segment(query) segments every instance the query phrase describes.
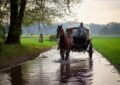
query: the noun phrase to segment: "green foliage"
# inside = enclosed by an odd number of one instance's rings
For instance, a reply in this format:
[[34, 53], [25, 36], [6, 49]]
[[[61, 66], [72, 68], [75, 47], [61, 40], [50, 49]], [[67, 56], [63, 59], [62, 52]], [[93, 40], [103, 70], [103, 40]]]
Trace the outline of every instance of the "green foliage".
[[94, 48], [102, 54], [105, 56], [103, 57], [105, 57], [113, 64], [120, 70], [120, 38], [105, 37], [95, 37], [94, 36], [93, 41]]
[[29, 25], [33, 23], [40, 22], [43, 24], [52, 24], [55, 20], [56, 18], [60, 18], [64, 16], [65, 14], [69, 14], [70, 13], [70, 9], [71, 5], [75, 4], [80, 2], [82, 0], [28, 0], [25, 13], [24, 21], [24, 25], [28, 26]]
[[4, 43], [5, 41], [5, 37], [6, 33], [7, 33], [5, 28], [6, 24], [8, 24], [9, 13], [9, 9], [8, 5], [9, 1], [5, 1], [7, 0], [3, 1], [5, 0], [1, 1], [0, 4], [0, 43]]
[[56, 35], [50, 35], [49, 37], [49, 41], [56, 41], [57, 40]]
[[4, 27], [1, 26], [0, 29], [0, 43], [4, 43], [5, 41], [5, 33], [6, 35]]

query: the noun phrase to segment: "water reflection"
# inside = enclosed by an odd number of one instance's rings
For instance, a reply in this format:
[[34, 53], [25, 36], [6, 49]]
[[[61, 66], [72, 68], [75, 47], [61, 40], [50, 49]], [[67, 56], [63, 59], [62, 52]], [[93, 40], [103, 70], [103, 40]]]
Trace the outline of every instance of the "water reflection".
[[70, 63], [68, 63], [62, 64], [61, 62], [60, 69], [60, 83], [67, 83], [67, 79], [69, 79], [70, 75]]
[[92, 70], [93, 66], [93, 60], [89, 59], [89, 70], [93, 71]]
[[11, 85], [24, 85], [24, 82], [22, 76], [23, 76], [22, 73], [22, 68], [20, 64], [19, 66], [15, 67], [10, 70], [11, 83]]
[[[29, 67], [29, 63], [28, 63], [21, 65], [20, 65], [9, 70], [8, 72], [10, 79], [10, 80], [9, 84], [6, 83], [1, 85], [39, 85], [41, 83], [43, 85], [90, 85], [92, 78], [91, 80], [92, 74], [92, 67], [93, 63], [92, 60], [84, 59], [86, 60], [81, 60], [73, 59], [73, 60], [66, 62], [62, 63], [64, 62], [59, 62], [60, 66], [54, 66], [59, 68], [58, 69], [54, 69], [54, 74], [51, 68], [51, 71], [50, 68], [52, 67], [46, 67], [48, 68], [44, 67], [47, 66], [47, 63], [45, 66], [45, 63], [43, 68], [43, 64], [44, 62], [42, 61], [38, 63], [37, 62], [33, 63], [30, 62], [30, 66]], [[38, 71], [35, 69], [39, 69], [39, 72], [35, 72]], [[60, 72], [56, 74], [55, 73], [55, 72]], [[56, 78], [58, 77], [59, 79]], [[49, 63], [48, 66], [49, 65], [50, 65]]]
[[120, 80], [120, 77], [118, 73], [117, 72], [113, 72], [113, 68], [114, 70], [116, 69], [112, 67], [114, 66], [108, 65], [109, 62], [100, 55], [101, 54], [95, 53], [93, 57], [93, 61], [88, 59], [87, 54], [82, 54], [82, 56], [78, 53], [71, 54], [70, 60], [66, 62], [59, 61], [60, 55], [59, 57], [59, 52], [54, 49], [51, 50], [46, 53], [42, 54], [48, 57], [46, 58], [45, 58], [41, 55], [37, 58], [31, 61], [25, 63], [19, 66], [13, 68], [8, 71], [2, 72], [0, 74], [0, 85], [104, 85], [119, 85], [120, 83], [120, 82], [117, 81]]
[[90, 85], [92, 81], [92, 74], [93, 76], [92, 71], [93, 61], [91, 60], [83, 60], [83, 61], [75, 63], [76, 64], [72, 63], [61, 63], [60, 68], [60, 85], [63, 84], [78, 85]]

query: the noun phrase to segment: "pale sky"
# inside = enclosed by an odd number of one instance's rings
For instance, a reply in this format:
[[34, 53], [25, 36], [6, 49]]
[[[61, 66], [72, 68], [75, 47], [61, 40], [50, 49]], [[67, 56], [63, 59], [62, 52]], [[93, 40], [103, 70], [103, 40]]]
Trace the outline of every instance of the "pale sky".
[[[73, 14], [70, 15], [72, 16], [65, 16], [66, 21], [77, 21], [81, 22], [81, 21], [85, 23], [93, 23], [102, 24], [106, 24], [110, 22], [120, 22], [120, 0], [83, 0], [81, 4], [73, 6], [74, 7], [71, 7], [72, 12], [73, 10]], [[61, 22], [63, 21], [65, 20], [61, 20]]]

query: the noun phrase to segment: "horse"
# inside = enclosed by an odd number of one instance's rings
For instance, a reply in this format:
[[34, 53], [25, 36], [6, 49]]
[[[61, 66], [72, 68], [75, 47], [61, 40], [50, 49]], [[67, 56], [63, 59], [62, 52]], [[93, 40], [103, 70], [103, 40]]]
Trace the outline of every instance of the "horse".
[[[71, 37], [69, 32], [66, 34], [63, 29], [62, 26], [63, 25], [59, 26], [58, 25], [57, 32], [57, 38], [59, 38], [59, 42], [58, 46], [60, 50], [60, 53], [61, 59], [66, 60], [68, 59], [69, 55], [72, 45], [72, 39], [71, 38], [73, 37]], [[66, 56], [65, 57], [65, 55], [66, 55]]]

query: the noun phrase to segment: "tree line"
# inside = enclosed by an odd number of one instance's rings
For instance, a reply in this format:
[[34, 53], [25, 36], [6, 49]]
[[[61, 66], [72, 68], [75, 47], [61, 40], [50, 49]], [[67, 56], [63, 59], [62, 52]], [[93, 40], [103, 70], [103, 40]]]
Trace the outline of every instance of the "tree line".
[[99, 31], [99, 34], [102, 35], [120, 35], [120, 23], [119, 23], [112, 22], [108, 24]]

